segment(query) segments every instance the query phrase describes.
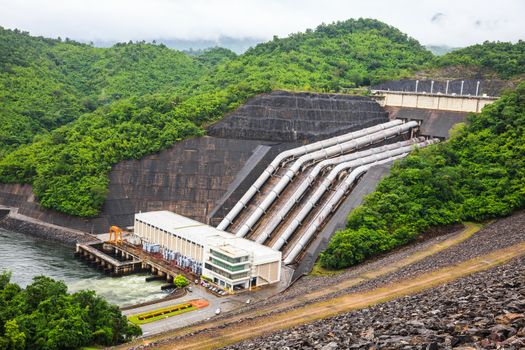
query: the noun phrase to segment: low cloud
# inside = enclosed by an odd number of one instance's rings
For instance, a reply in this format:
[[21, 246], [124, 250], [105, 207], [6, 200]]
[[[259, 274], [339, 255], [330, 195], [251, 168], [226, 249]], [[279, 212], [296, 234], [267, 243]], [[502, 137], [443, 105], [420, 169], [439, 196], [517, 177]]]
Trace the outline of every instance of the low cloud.
[[445, 15], [445, 14], [439, 12], [435, 14], [434, 14], [431, 19], [431, 22], [435, 23], [439, 23], [440, 22], [444, 19]]
[[521, 18], [525, 12], [525, 2], [521, 0], [499, 0], [496, 7], [492, 1], [468, 0], [440, 0], [400, 1], [377, 0], [372, 3], [359, 0], [280, 0], [66, 0], [0, 0], [0, 26], [26, 30], [35, 35], [93, 41], [99, 40], [107, 41], [150, 40], [156, 39], [215, 40], [221, 37], [270, 39], [274, 35], [283, 36], [337, 20], [362, 17], [376, 18], [399, 28], [424, 44], [447, 44], [451, 46], [463, 46], [487, 40], [516, 41], [523, 38], [525, 31], [525, 21]]

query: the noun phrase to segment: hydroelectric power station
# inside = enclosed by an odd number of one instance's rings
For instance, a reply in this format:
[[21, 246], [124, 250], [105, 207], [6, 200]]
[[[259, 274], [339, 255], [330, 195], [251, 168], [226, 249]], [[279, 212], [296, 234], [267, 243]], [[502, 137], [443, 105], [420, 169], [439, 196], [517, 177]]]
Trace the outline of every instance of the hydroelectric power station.
[[[17, 207], [19, 214], [40, 218], [52, 223], [92, 232], [102, 232], [111, 224], [132, 228], [133, 241], [124, 242], [90, 242], [77, 245], [77, 253], [108, 273], [123, 274], [146, 269], [171, 281], [180, 272], [191, 278], [204, 278], [230, 291], [255, 288], [280, 282], [287, 284], [309, 270], [335, 230], [344, 226], [348, 214], [388, 171], [391, 162], [406, 156], [416, 147], [425, 147], [447, 137], [451, 126], [465, 119], [467, 112], [477, 112], [481, 107], [494, 101], [495, 87], [484, 82], [462, 81], [443, 82], [423, 81], [400, 81], [372, 88], [373, 97], [330, 94], [295, 93], [280, 91], [255, 97], [222, 120], [208, 128], [208, 136], [180, 142], [171, 149], [138, 161], [128, 161], [117, 165], [111, 174], [110, 193], [102, 216], [89, 220], [76, 220], [44, 211], [26, 197], [24, 188], [16, 188], [17, 196], [9, 196], [11, 206]], [[0, 200], [10, 192], [9, 185], [1, 185]]]

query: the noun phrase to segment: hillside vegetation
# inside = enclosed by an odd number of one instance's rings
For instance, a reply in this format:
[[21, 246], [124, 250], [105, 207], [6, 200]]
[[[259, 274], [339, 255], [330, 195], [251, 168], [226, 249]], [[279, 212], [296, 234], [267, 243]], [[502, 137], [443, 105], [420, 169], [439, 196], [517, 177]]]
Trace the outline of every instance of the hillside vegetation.
[[515, 44], [507, 42], [486, 42], [453, 51], [436, 59], [434, 64], [438, 67], [455, 66], [474, 67], [485, 70], [496, 72], [498, 77], [506, 79], [525, 74], [525, 41], [520, 40]]
[[[395, 79], [409, 74], [434, 57], [417, 42], [396, 29], [378, 21], [360, 19], [319, 26], [315, 31], [311, 30], [261, 44], [238, 57], [219, 49], [194, 57], [151, 44], [122, 44], [109, 49], [99, 49], [76, 43], [30, 37], [20, 32], [2, 31], [2, 35], [7, 38], [0, 50], [2, 57], [2, 90], [0, 118], [7, 120], [7, 127], [0, 131], [0, 182], [33, 184], [34, 192], [43, 206], [77, 216], [95, 216], [104, 202], [108, 185], [108, 173], [114, 164], [125, 159], [139, 158], [168, 147], [178, 140], [202, 134], [204, 125], [217, 120], [255, 94], [281, 88], [295, 90], [338, 91], [387, 79]], [[20, 78], [20, 86], [6, 86]], [[41, 84], [41, 88], [26, 88], [36, 83]], [[54, 100], [54, 93], [63, 97]], [[48, 101], [43, 104], [39, 94]]]
[[341, 268], [356, 264], [371, 256], [387, 251], [410, 241], [433, 226], [444, 225], [472, 220], [477, 221], [508, 215], [515, 210], [525, 206], [525, 83], [521, 83], [516, 90], [506, 94], [493, 104], [485, 107], [480, 115], [470, 115], [467, 125], [458, 127], [449, 141], [416, 151], [393, 166], [389, 176], [382, 180], [375, 191], [367, 197], [362, 205], [349, 215], [347, 228], [335, 234], [325, 252], [321, 254], [320, 262], [324, 267]]
[[[523, 68], [523, 43], [485, 43], [481, 49], [477, 45], [436, 58], [416, 41], [394, 28], [376, 20], [360, 19], [321, 25], [315, 29], [260, 44], [239, 56], [226, 49], [216, 48], [191, 56], [159, 45], [142, 43], [118, 44], [108, 50], [74, 42], [32, 37], [23, 32], [0, 29], [0, 142], [0, 183], [30, 183], [42, 206], [73, 215], [89, 217], [97, 215], [105, 199], [108, 186], [108, 174], [114, 164], [125, 159], [136, 159], [169, 147], [176, 141], [203, 134], [205, 125], [218, 120], [254, 95], [277, 89], [326, 92], [345, 92], [357, 87], [409, 76], [419, 69], [448, 65], [491, 66], [504, 76], [519, 74]], [[493, 64], [499, 54], [504, 58]]]
[[192, 58], [180, 52], [174, 51], [162, 46], [143, 43], [118, 44], [109, 49], [101, 49], [74, 42], [32, 37], [23, 32], [7, 30], [0, 28], [0, 122], [3, 127], [0, 130], [0, 157], [21, 145], [31, 142], [36, 134], [44, 133], [66, 124], [78, 118], [83, 114], [91, 112], [101, 106], [123, 98], [159, 92], [169, 93], [202, 76], [226, 54], [221, 52], [214, 58], [212, 52], [205, 52], [202, 57]]
[[63, 282], [55, 281], [49, 277], [41, 276], [35, 277], [32, 283], [24, 289], [15, 283], [10, 283], [10, 273], [4, 272], [0, 274], [0, 349], [77, 349], [83, 346], [95, 344], [109, 346], [128, 341], [133, 337], [142, 333], [140, 328], [130, 323], [117, 306], [109, 304], [92, 291], [82, 291], [72, 294], [67, 294], [67, 287]]

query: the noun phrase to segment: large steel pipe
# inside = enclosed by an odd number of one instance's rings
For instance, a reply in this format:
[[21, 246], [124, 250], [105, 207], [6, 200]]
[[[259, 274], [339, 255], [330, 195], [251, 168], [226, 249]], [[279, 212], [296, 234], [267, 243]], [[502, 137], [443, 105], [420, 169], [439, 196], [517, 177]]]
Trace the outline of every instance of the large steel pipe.
[[332, 157], [336, 155], [347, 153], [356, 149], [363, 147], [408, 131], [413, 128], [419, 125], [415, 120], [401, 125], [397, 126], [355, 139], [324, 149], [303, 155], [295, 161], [276, 185], [271, 190], [250, 216], [243, 224], [236, 234], [237, 237], [244, 237], [252, 228], [262, 216], [288, 184], [304, 165], [310, 162], [314, 162]]
[[291, 264], [304, 248], [334, 208], [334, 207], [344, 195], [349, 187], [364, 173], [373, 166], [393, 161], [402, 158], [409, 153], [404, 154], [400, 155], [362, 166], [354, 169], [338, 187], [336, 191], [323, 207], [290, 252], [289, 252], [284, 260], [284, 264]]
[[259, 177], [219, 224], [216, 229], [224, 230], [230, 225], [237, 216], [253, 197], [261, 188], [268, 179], [286, 160], [293, 159], [314, 151], [335, 145], [370, 134], [396, 126], [404, 123], [400, 120], [395, 120], [390, 122], [385, 123], [342, 135], [303, 146], [282, 152], [271, 162]]
[[258, 237], [257, 236], [256, 242], [262, 244], [268, 239], [276, 228], [298, 202], [320, 173], [325, 169], [338, 164], [381, 153], [401, 147], [412, 145], [416, 143], [424, 141], [425, 137], [417, 137], [409, 140], [361, 151], [334, 158], [327, 159], [317, 164], [307, 176], [282, 207], [276, 214], [272, 215], [272, 218]]
[[[296, 230], [303, 222], [310, 212], [317, 204], [321, 198], [341, 172], [353, 168], [355, 168], [370, 164], [376, 163], [380, 161], [408, 153], [413, 150], [414, 145], [408, 145], [373, 155], [337, 165], [319, 185], [315, 192], [310, 196], [301, 209], [289, 224], [271, 248], [275, 250], [280, 250]], [[416, 147], [425, 147], [438, 141], [435, 139], [417, 143]]]

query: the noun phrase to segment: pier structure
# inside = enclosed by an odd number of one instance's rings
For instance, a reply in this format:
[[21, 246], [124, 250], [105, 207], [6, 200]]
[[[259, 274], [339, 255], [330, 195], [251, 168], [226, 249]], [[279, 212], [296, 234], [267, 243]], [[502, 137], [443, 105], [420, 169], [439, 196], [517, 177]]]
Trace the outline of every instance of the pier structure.
[[107, 274], [113, 276], [119, 276], [148, 271], [156, 278], [147, 278], [147, 281], [160, 279], [172, 282], [177, 275], [181, 274], [192, 280], [198, 276], [173, 266], [169, 265], [149, 254], [144, 253], [142, 250], [127, 243], [116, 244], [107, 242], [97, 241], [93, 241], [76, 245], [75, 256], [87, 262], [91, 265], [103, 271]]

